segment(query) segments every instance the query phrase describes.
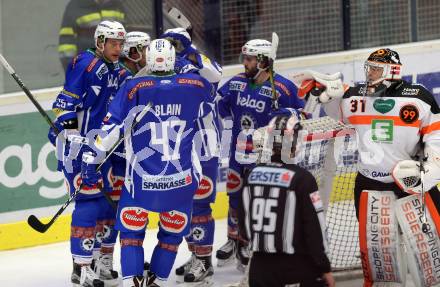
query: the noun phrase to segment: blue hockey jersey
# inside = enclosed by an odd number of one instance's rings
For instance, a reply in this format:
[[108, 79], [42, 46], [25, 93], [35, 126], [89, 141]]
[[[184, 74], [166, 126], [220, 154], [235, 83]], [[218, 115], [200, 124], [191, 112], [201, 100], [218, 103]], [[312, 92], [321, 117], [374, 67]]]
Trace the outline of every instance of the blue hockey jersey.
[[[232, 154], [235, 151], [239, 134], [243, 131], [257, 129], [268, 124], [271, 118], [272, 104], [272, 89], [269, 81], [264, 82], [262, 85], [256, 85], [242, 73], [233, 77], [229, 80], [221, 87], [217, 91], [221, 98], [218, 103], [219, 113], [222, 118], [232, 117], [233, 122], [231, 150]], [[298, 109], [303, 107], [305, 103], [297, 97], [297, 88], [292, 82], [278, 74], [274, 74], [274, 79], [275, 87], [278, 98], [280, 108], [286, 108], [288, 107]], [[250, 135], [246, 139], [238, 143], [245, 152], [249, 152], [253, 149]]]
[[66, 73], [66, 77], [64, 87], [57, 97], [53, 105], [53, 110], [57, 118], [56, 121], [59, 123], [74, 119], [78, 120], [78, 130], [83, 137], [91, 130], [100, 128], [103, 119], [107, 112], [108, 104], [110, 98], [115, 95], [119, 85], [119, 64], [108, 63], [96, 55], [93, 49], [89, 49], [75, 57], [69, 65]]
[[190, 202], [198, 185], [198, 179], [195, 174], [192, 162], [192, 155], [193, 139], [198, 127], [198, 121], [211, 114], [212, 110], [213, 90], [211, 84], [203, 78], [196, 74], [174, 74], [169, 76], [156, 76], [152, 75], [134, 78], [126, 83], [118, 92], [110, 107], [103, 129], [111, 134], [114, 129], [124, 129], [122, 125], [129, 123], [135, 112], [139, 112], [139, 105], [146, 105], [150, 101], [154, 104], [151, 112], [147, 113], [132, 133], [125, 139], [126, 156], [128, 165], [125, 178], [125, 187], [135, 201], [148, 210], [159, 212], [173, 210], [185, 202]]

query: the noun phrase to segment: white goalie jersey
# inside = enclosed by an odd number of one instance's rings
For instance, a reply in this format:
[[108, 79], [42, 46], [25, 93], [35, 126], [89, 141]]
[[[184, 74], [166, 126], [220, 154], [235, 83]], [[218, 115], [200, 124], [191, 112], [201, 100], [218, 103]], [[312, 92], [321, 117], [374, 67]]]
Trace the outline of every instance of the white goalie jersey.
[[[413, 159], [423, 146], [428, 163], [434, 163], [430, 170], [426, 170], [425, 183], [426, 191], [439, 182], [433, 173], [438, 167], [440, 151], [440, 110], [433, 96], [422, 86], [408, 83], [404, 81], [392, 83], [392, 86], [373, 95], [364, 96], [363, 86], [351, 87], [346, 90], [343, 97], [325, 105], [324, 108], [329, 115], [355, 127], [357, 132], [360, 157], [359, 173], [369, 178], [386, 183], [393, 182], [392, 172], [397, 163], [403, 160]], [[336, 104], [338, 109], [334, 109]]]

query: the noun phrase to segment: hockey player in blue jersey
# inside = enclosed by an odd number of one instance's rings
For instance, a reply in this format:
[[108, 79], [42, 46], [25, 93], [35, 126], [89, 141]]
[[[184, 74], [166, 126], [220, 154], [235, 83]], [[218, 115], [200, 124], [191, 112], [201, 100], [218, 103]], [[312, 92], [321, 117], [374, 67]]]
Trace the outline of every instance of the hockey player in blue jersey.
[[[119, 81], [120, 79], [119, 87], [123, 86], [126, 81], [134, 77], [139, 70], [146, 66], [146, 50], [151, 41], [150, 37], [147, 33], [135, 31], [126, 34], [126, 38], [123, 49], [122, 56], [120, 60], [121, 64], [121, 68], [119, 74]], [[124, 146], [122, 143], [112, 155], [109, 160], [110, 160], [112, 167], [112, 174], [113, 190], [110, 197], [115, 201], [119, 201], [125, 174], [125, 157]]]
[[[112, 21], [103, 21], [97, 27], [94, 35], [96, 48], [85, 51], [74, 58], [68, 67], [64, 87], [57, 97], [53, 105], [53, 110], [56, 116], [55, 124], [61, 132], [57, 138], [53, 130], [49, 131], [49, 138], [57, 147], [57, 155], [59, 162], [59, 167], [64, 173], [68, 189], [71, 194], [80, 186], [82, 179], [80, 175], [82, 147], [77, 140], [83, 138], [92, 130], [100, 127], [102, 120], [107, 112], [107, 107], [110, 97], [115, 94], [118, 88], [119, 66], [118, 62], [126, 33], [122, 24]], [[71, 278], [73, 286], [104, 286], [104, 282], [100, 279], [110, 280], [114, 284], [119, 274], [110, 267], [96, 275], [91, 266], [93, 247], [98, 248], [101, 242], [107, 240], [115, 242], [115, 232], [103, 234], [100, 225], [104, 224], [103, 219], [111, 208], [110, 204], [106, 201], [102, 192], [110, 192], [113, 186], [109, 180], [110, 174], [110, 165], [106, 164], [102, 170], [105, 175], [102, 181], [93, 185], [83, 186], [75, 201], [75, 207], [72, 214], [70, 245], [73, 259], [73, 272]]]
[[[113, 253], [114, 247], [117, 237], [117, 233], [114, 229], [116, 214], [115, 208], [109, 208], [105, 213], [101, 215], [97, 223], [95, 244], [93, 252], [93, 261], [92, 266], [95, 272], [100, 275], [100, 279], [108, 279], [104, 281], [109, 283], [112, 272], [113, 260]], [[143, 32], [128, 32], [126, 36], [119, 64], [120, 64], [119, 75], [119, 88], [128, 80], [132, 78], [137, 72], [140, 69], [146, 65], [145, 53], [146, 49], [150, 42], [150, 36]], [[125, 170], [125, 160], [124, 145], [120, 144], [119, 146], [109, 159], [109, 163], [111, 166], [111, 171], [106, 179], [112, 184], [112, 189], [109, 194], [111, 199], [117, 204], [119, 200], [124, 180]], [[114, 97], [114, 93], [109, 100], [111, 102]], [[115, 280], [111, 280], [116, 284]]]
[[[249, 155], [252, 151], [252, 144], [251, 135], [253, 131], [268, 124], [275, 112], [272, 108], [273, 102], [271, 84], [269, 78], [269, 69], [273, 62], [269, 57], [271, 49], [271, 43], [265, 40], [255, 39], [247, 42], [242, 48], [241, 57], [245, 72], [234, 76], [221, 87], [218, 91], [221, 98], [218, 104], [220, 116], [225, 119], [230, 118], [233, 123], [230, 150], [229, 169], [227, 179], [227, 191], [229, 198], [228, 223], [228, 241], [217, 252], [218, 265], [222, 266], [234, 258], [234, 252], [239, 259], [237, 267], [241, 270], [248, 262], [247, 243], [239, 237], [238, 229], [237, 208], [241, 196], [244, 168], [250, 164]], [[297, 90], [294, 84], [279, 74], [274, 73], [274, 82], [279, 108], [303, 108], [303, 103], [297, 96]]]
[[[134, 111], [138, 111], [150, 101], [154, 104], [151, 112], [147, 113], [135, 129], [125, 140], [126, 147], [127, 171], [118, 209], [116, 228], [120, 231], [121, 253], [121, 263], [124, 287], [153, 286], [163, 286], [168, 277], [174, 262], [178, 247], [184, 236], [189, 234], [193, 197], [200, 180], [192, 162], [193, 139], [198, 128], [198, 122], [212, 112], [212, 106], [208, 104], [212, 100], [213, 86], [203, 78], [195, 74], [186, 74], [176, 75], [174, 71], [175, 53], [174, 48], [167, 40], [159, 39], [151, 42], [147, 52], [147, 64], [151, 75], [133, 78], [123, 86], [111, 104], [103, 130], [109, 134], [96, 142], [98, 148], [92, 156], [96, 158], [101, 150], [108, 150], [121, 134], [124, 125], [132, 121]], [[143, 276], [144, 255], [142, 246], [148, 221], [148, 212], [158, 212], [160, 220], [158, 235], [158, 243], [153, 253], [148, 277]], [[95, 185], [100, 175], [96, 173], [96, 162], [91, 163], [84, 158], [82, 174], [85, 183]]]
[[[190, 282], [209, 281], [213, 274], [212, 259], [211, 261], [213, 246], [215, 225], [210, 204], [214, 202], [216, 197], [216, 186], [219, 164], [219, 152], [218, 148], [219, 144], [219, 126], [216, 106], [212, 103], [214, 111], [211, 117], [206, 117], [200, 123], [202, 126], [200, 130], [207, 131], [197, 143], [200, 143], [200, 147], [196, 147], [199, 151], [202, 174], [202, 178], [195, 195], [191, 223], [191, 234], [185, 238], [189, 249], [192, 254], [188, 261], [176, 269], [176, 275], [180, 276], [184, 276], [184, 282]], [[177, 55], [175, 69], [176, 73], [198, 73], [216, 87], [221, 79], [222, 74], [222, 70], [219, 64], [199, 52], [192, 44], [190, 34], [183, 28], [174, 28], [166, 31], [161, 37], [169, 40], [174, 45]]]

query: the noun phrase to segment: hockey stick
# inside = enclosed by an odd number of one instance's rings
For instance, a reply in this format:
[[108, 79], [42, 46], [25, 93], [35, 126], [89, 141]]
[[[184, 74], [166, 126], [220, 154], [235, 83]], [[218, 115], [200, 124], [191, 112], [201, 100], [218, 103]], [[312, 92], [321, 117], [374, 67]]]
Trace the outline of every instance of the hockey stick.
[[269, 55], [269, 80], [271, 85], [272, 97], [272, 109], [274, 110], [278, 110], [279, 106], [278, 102], [278, 98], [275, 87], [274, 78], [274, 62], [276, 58], [276, 54], [279, 42], [279, 40], [278, 36], [274, 31], [272, 34], [272, 42], [271, 49]]
[[175, 7], [173, 7], [168, 11], [168, 15], [170, 19], [176, 27], [181, 27], [187, 30], [188, 31], [192, 30], [192, 26], [190, 21], [188, 19], [180, 10]]
[[57, 128], [53, 123], [49, 116], [48, 115], [37, 101], [28, 88], [24, 85], [23, 81], [19, 78], [15, 71], [6, 60], [2, 54], [0, 54], [0, 61], [3, 66], [9, 73], [25, 93], [26, 95], [34, 105], [45, 120], [49, 125], [51, 127], [52, 127], [56, 134], [59, 134], [60, 131]]
[[[80, 185], [56, 213], [49, 222], [45, 224], [40, 221], [35, 215], [30, 215], [28, 218], [28, 224], [35, 230], [41, 233], [43, 233], [47, 231], [61, 214], [62, 214], [67, 207], [76, 197], [80, 192], [83, 186], [82, 182]], [[130, 135], [132, 131], [151, 108], [153, 104], [149, 102], [140, 113], [136, 116], [134, 121], [129, 130], [125, 131], [124, 136], [119, 139], [113, 146], [107, 154], [103, 161], [99, 165], [97, 168], [97, 172], [101, 169], [103, 165], [122, 142], [126, 137]]]
[[427, 222], [426, 205], [426, 197], [424, 187], [424, 178], [425, 172], [424, 163], [424, 155], [421, 155], [420, 158], [419, 162], [420, 166], [420, 175], [421, 187], [422, 207], [423, 216], [422, 223], [422, 229], [423, 233], [427, 233], [429, 230]]
[[[0, 53], [0, 61], [4, 68], [7, 70], [27, 96], [34, 105], [45, 120], [54, 131], [57, 136], [60, 134], [60, 131], [54, 124], [47, 113], [44, 110], [32, 94], [29, 89], [25, 86], [23, 82], [18, 76], [15, 71], [2, 55]], [[72, 142], [76, 142], [82, 144], [86, 143], [86, 139], [82, 137], [78, 136], [71, 136], [73, 137], [66, 139]], [[104, 193], [105, 197], [111, 206], [116, 210], [116, 206], [114, 202], [108, 194]]]

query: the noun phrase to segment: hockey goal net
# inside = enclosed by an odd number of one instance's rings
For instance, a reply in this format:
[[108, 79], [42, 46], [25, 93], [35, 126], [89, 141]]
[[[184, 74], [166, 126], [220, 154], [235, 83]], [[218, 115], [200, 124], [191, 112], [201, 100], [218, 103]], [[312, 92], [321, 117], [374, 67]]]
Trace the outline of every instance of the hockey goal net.
[[310, 171], [315, 177], [318, 183], [326, 214], [328, 240], [329, 244], [329, 255], [333, 270], [344, 270], [357, 269], [361, 267], [361, 263], [359, 255], [358, 230], [358, 224], [355, 213], [354, 202], [354, 183], [357, 170], [358, 155], [355, 130], [327, 116], [319, 118], [301, 121], [302, 128], [297, 146], [297, 164]]

